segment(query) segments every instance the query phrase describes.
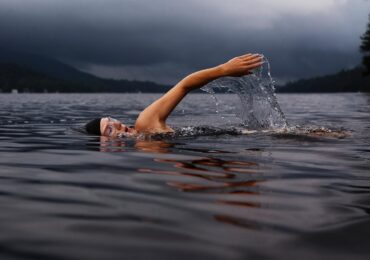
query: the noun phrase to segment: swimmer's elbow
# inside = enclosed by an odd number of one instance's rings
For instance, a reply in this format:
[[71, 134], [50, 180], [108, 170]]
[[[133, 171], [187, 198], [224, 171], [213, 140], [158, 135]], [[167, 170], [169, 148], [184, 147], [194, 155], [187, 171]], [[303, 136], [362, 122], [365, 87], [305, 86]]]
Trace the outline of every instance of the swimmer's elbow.
[[191, 91], [192, 90], [193, 90], [192, 86], [186, 83], [188, 82], [185, 81], [180, 81], [180, 82], [176, 87], [178, 92], [184, 94], [185, 94]]
[[202, 87], [202, 81], [192, 75], [189, 75], [179, 82], [176, 87], [180, 92], [187, 93], [195, 89]]

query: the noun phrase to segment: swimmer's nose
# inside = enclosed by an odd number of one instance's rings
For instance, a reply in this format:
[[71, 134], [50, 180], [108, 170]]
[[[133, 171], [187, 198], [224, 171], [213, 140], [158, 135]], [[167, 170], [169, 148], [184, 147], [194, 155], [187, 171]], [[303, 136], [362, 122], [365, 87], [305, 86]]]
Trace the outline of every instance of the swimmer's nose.
[[116, 128], [119, 130], [123, 130], [121, 131], [127, 132], [128, 131], [128, 127], [126, 125], [122, 124], [121, 124]]
[[121, 129], [122, 130], [125, 132], [128, 132], [129, 130], [129, 128], [125, 125], [122, 124]]
[[116, 129], [119, 130], [122, 128], [122, 124], [119, 122], [115, 122], [113, 123]]

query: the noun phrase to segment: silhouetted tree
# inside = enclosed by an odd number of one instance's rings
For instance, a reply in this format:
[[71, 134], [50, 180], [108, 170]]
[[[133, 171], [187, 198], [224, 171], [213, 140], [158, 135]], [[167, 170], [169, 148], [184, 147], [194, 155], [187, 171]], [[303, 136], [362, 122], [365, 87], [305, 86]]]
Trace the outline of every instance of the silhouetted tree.
[[365, 68], [365, 70], [364, 74], [368, 76], [370, 75], [370, 14], [369, 17], [369, 22], [367, 26], [367, 29], [363, 36], [361, 37], [362, 41], [362, 43], [360, 47], [362, 53], [364, 54], [363, 59], [363, 64]]

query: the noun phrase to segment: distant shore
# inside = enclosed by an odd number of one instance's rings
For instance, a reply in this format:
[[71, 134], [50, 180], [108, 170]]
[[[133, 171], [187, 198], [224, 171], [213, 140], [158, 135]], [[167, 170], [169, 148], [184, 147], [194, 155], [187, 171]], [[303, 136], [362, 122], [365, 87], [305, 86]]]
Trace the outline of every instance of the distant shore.
[[[163, 93], [169, 90], [173, 86], [155, 83], [150, 81], [123, 80], [106, 79], [95, 76], [85, 72], [80, 71], [70, 66], [55, 60], [52, 60], [37, 56], [33, 56], [21, 59], [17, 56], [2, 60], [0, 58], [0, 93], [102, 93]], [[370, 92], [370, 77], [364, 77], [362, 68], [358, 67], [350, 70], [343, 70], [338, 73], [309, 79], [304, 79], [293, 82], [290, 82], [283, 86], [276, 86], [276, 93], [327, 93], [350, 92]], [[198, 93], [203, 93], [199, 89]]]

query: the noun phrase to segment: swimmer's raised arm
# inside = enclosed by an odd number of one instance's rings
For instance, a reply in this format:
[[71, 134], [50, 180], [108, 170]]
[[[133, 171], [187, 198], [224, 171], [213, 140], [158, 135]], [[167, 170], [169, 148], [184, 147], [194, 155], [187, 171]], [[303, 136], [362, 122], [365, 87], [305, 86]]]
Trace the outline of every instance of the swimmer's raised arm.
[[225, 63], [218, 66], [198, 71], [189, 75], [183, 79], [172, 88], [164, 95], [155, 101], [144, 110], [140, 114], [135, 124], [135, 129], [139, 131], [150, 132], [154, 130], [165, 131], [171, 130], [165, 123], [167, 118], [182, 99], [192, 90], [197, 89], [218, 78], [226, 76], [233, 76], [237, 77], [249, 74], [250, 71], [258, 67], [262, 64], [262, 57], [258, 54], [246, 54], [232, 59]]
[[232, 76], [237, 77], [246, 75], [250, 73], [250, 71], [258, 67], [262, 64], [262, 59], [261, 55], [257, 54], [247, 54], [242, 56], [236, 57], [223, 64], [212, 68], [199, 71], [193, 73], [186, 77], [178, 83], [175, 87], [179, 86], [185, 88], [185, 90], [190, 91], [199, 88], [216, 79], [222, 77], [228, 76]]

